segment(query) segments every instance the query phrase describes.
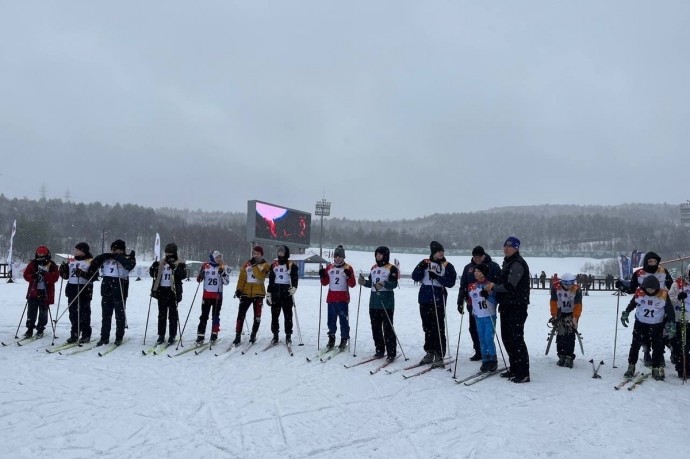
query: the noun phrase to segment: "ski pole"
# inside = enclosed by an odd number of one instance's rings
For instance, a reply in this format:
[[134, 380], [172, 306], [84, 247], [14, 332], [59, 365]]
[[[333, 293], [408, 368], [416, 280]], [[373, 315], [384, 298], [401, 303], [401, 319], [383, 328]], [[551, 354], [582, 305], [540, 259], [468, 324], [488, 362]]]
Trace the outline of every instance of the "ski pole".
[[445, 326], [445, 335], [447, 346], [447, 355], [449, 356], [451, 355], [449, 337], [450, 339], [447, 311], [447, 291], [444, 287], [443, 296], [443, 307]]
[[616, 324], [614, 336], [614, 352], [613, 359], [612, 368], [617, 368], [615, 364], [616, 355], [617, 341], [617, 335], [619, 316], [619, 311], [620, 295], [621, 293], [619, 289], [617, 297], [616, 314]]
[[297, 329], [298, 334], [299, 342], [298, 346], [304, 346], [304, 344], [302, 341], [302, 337], [297, 314], [297, 310], [296, 305], [294, 301], [294, 296], [293, 299], [293, 310], [294, 308], [295, 321]]
[[[320, 331], [322, 316], [322, 303], [323, 289], [323, 285], [320, 286], [319, 305], [319, 318], [318, 322], [317, 343], [317, 350], [320, 350]], [[320, 268], [321, 270], [321, 266], [320, 264]]]
[[461, 314], [461, 319], [459, 331], [458, 335], [458, 339], [456, 353], [456, 358], [455, 362], [454, 369], [453, 379], [456, 379], [457, 370], [457, 366], [459, 358], [459, 353], [460, 341], [462, 329], [464, 318], [464, 314]]
[[[63, 279], [61, 278], [59, 290], [59, 296], [57, 306], [56, 316], [57, 316], [59, 311], [61, 299], [62, 289], [63, 283]], [[51, 342], [51, 346], [54, 345], [55, 341], [55, 325], [57, 324], [54, 324], [52, 318], [52, 313], [50, 316], [51, 325], [53, 329], [54, 333], [53, 334], [53, 338]]]
[[504, 367], [508, 368], [502, 346], [501, 345], [501, 341], [499, 338], [498, 333], [496, 327], [495, 321], [493, 317], [491, 317], [491, 321], [494, 332], [494, 336], [499, 348], [499, 350], [501, 354], [504, 365]]
[[198, 282], [198, 284], [194, 294], [193, 299], [190, 305], [188, 313], [186, 317], [186, 319], [181, 331], [180, 332], [180, 336], [179, 341], [176, 348], [177, 351], [182, 344], [182, 336], [186, 327], [188, 320], [190, 316], [193, 305], [199, 289], [201, 282]]
[[[405, 361], [409, 361], [409, 358], [405, 355], [404, 350], [395, 330], [393, 323], [390, 317], [380, 296], [379, 295], [379, 300], [381, 304], [385, 315], [390, 325], [394, 335]], [[377, 294], [378, 296], [378, 291]]]
[[27, 301], [24, 308], [15, 334], [15, 339], [19, 339], [18, 333], [21, 326], [22, 321], [27, 309], [28, 305], [28, 299]]
[[147, 317], [145, 327], [145, 332], [143, 340], [143, 345], [145, 345], [146, 341], [147, 332], [151, 307], [153, 297], [151, 295], [150, 298], [148, 308]]
[[360, 307], [361, 301], [362, 285], [359, 286], [359, 291], [357, 307], [356, 325], [355, 334], [354, 346], [353, 353], [353, 357], [356, 357], [356, 348], [357, 340], [358, 324]]
[[445, 347], [442, 340], [440, 323], [439, 314], [437, 308], [437, 303], [434, 288], [433, 282], [432, 280], [431, 291], [433, 299], [434, 314], [437, 327], [438, 342], [440, 355], [441, 355], [441, 360], [443, 360], [444, 354], [444, 349]]
[[98, 270], [97, 269], [94, 273], [88, 280], [85, 284], [76, 284], [79, 286], [81, 285], [81, 287], [78, 291], [76, 297], [70, 301], [66, 308], [63, 312], [55, 321], [55, 323], [58, 323], [63, 315], [67, 312], [68, 312], [69, 308], [73, 303], [79, 296], [84, 289], [91, 283], [94, 278], [98, 274]]
[[53, 330], [53, 336], [52, 340], [51, 345], [54, 345], [54, 342], [56, 338], [55, 329], [55, 325], [52, 320], [52, 314], [50, 310], [50, 306], [48, 305], [47, 305], [49, 317], [51, 322], [52, 332]]

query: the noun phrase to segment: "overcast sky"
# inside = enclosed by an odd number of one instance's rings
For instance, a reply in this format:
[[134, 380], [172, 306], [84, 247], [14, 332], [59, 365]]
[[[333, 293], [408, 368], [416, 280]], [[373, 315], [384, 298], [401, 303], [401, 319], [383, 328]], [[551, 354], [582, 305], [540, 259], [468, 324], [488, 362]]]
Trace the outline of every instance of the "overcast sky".
[[325, 1], [45, 1], [0, 1], [0, 191], [8, 197], [38, 198], [44, 182], [48, 198], [64, 198], [68, 189], [72, 200], [245, 212], [247, 200], [258, 199], [310, 212], [323, 196], [332, 202], [332, 216], [351, 218], [413, 218], [435, 213], [472, 211], [511, 205], [556, 204], [680, 203], [690, 198], [687, 177], [690, 113], [690, 2], [686, 1]]

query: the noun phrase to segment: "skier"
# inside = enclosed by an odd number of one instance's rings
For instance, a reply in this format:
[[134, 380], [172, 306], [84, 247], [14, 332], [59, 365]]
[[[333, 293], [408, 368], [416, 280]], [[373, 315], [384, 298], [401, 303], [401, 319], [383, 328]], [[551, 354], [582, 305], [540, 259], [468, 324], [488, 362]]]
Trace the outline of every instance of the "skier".
[[[674, 337], [671, 341], [672, 349], [671, 361], [675, 364], [675, 368], [678, 373], [678, 377], [682, 378], [690, 373], [690, 355], [688, 343], [686, 342], [684, 347], [685, 359], [683, 360], [682, 326], [685, 328], [686, 341], [690, 330], [688, 323], [690, 316], [690, 305], [688, 299], [688, 293], [690, 293], [690, 285], [686, 279], [681, 275], [673, 284], [669, 292], [669, 296], [674, 307], [675, 312], [676, 332]], [[682, 312], [683, 306], [685, 307], [684, 322]], [[688, 278], [690, 278], [690, 268], [688, 271]], [[683, 367], [683, 363], [685, 363], [685, 373]]]
[[269, 273], [269, 280], [266, 299], [267, 303], [271, 308], [272, 321], [271, 322], [271, 330], [273, 334], [272, 343], [277, 344], [279, 340], [279, 318], [282, 310], [284, 317], [285, 340], [287, 344], [291, 344], [291, 335], [293, 331], [293, 325], [292, 321], [294, 301], [293, 297], [297, 290], [299, 274], [297, 265], [289, 260], [290, 252], [288, 246], [279, 246], [277, 250], [277, 260], [271, 266]]
[[664, 345], [663, 336], [664, 330], [671, 338], [675, 333], [675, 313], [667, 291], [660, 288], [659, 280], [654, 276], [646, 276], [637, 290], [626, 309], [621, 315], [621, 322], [624, 327], [628, 326], [630, 311], [636, 310], [631, 346], [628, 359], [629, 364], [625, 376], [629, 378], [634, 376], [640, 348], [643, 343], [650, 342], [652, 350], [652, 376], [657, 380], [664, 380], [664, 368], [662, 364], [662, 356]]
[[396, 335], [393, 327], [395, 303], [394, 294], [394, 289], [398, 287], [398, 268], [389, 262], [390, 256], [390, 251], [388, 247], [380, 246], [375, 251], [376, 264], [372, 266], [369, 276], [365, 278], [361, 272], [358, 279], [358, 284], [371, 289], [369, 305], [369, 312], [373, 338], [375, 346], [375, 358], [382, 358], [387, 352], [387, 361], [394, 361], [397, 351]]
[[529, 276], [529, 267], [519, 252], [520, 240], [511, 236], [506, 239], [503, 249], [505, 257], [503, 262], [501, 276], [499, 283], [489, 282], [485, 288], [488, 293], [495, 292], [498, 298], [499, 306], [498, 310], [501, 315], [501, 336], [509, 357], [510, 368], [500, 375], [515, 383], [525, 383], [530, 382], [529, 361], [529, 354], [524, 338], [524, 326], [526, 321], [530, 295]]
[[[643, 258], [643, 264], [641, 268], [636, 270], [632, 275], [629, 285], [627, 287], [620, 279], [615, 282], [616, 288], [623, 292], [630, 294], [634, 294], [640, 286], [645, 278], [649, 276], [653, 276], [657, 278], [661, 289], [668, 291], [671, 287], [673, 283], [673, 279], [669, 272], [664, 267], [660, 266], [661, 258], [656, 252], [647, 252]], [[644, 362], [645, 366], [652, 366], [652, 358], [650, 352], [651, 342], [644, 342], [642, 346], [644, 354]], [[662, 348], [662, 363], [663, 361], [663, 350]]]
[[74, 248], [73, 254], [74, 258], [61, 264], [59, 269], [61, 277], [67, 281], [65, 292], [69, 305], [69, 318], [71, 325], [70, 337], [65, 342], [70, 343], [78, 342], [82, 344], [90, 341], [92, 332], [91, 321], [91, 303], [93, 292], [93, 279], [81, 277], [77, 272], [86, 276], [93, 258], [88, 243], [80, 242]]
[[169, 320], [169, 332], [168, 345], [175, 342], [178, 329], [179, 318], [178, 305], [182, 300], [183, 289], [182, 282], [186, 277], [186, 263], [178, 258], [178, 246], [174, 243], [168, 243], [164, 250], [165, 257], [162, 264], [155, 260], [148, 271], [153, 281], [151, 296], [158, 300], [158, 324], [157, 329], [158, 335], [157, 344], [163, 344], [165, 340], [166, 328]]
[[203, 264], [197, 277], [197, 282], [204, 282], [201, 308], [202, 310], [198, 327], [196, 343], [200, 345], [204, 342], [206, 327], [210, 312], [212, 319], [212, 325], [210, 339], [211, 342], [215, 342], [218, 338], [218, 334], [220, 330], [220, 312], [222, 307], [223, 293], [223, 286], [229, 284], [229, 278], [226, 270], [226, 266], [223, 262], [223, 255], [218, 251], [212, 251], [209, 255], [209, 261]]
[[496, 318], [496, 308], [497, 300], [494, 292], [490, 293], [485, 289], [491, 274], [491, 269], [489, 265], [484, 263], [480, 263], [476, 265], [473, 276], [476, 280], [468, 285], [467, 290], [467, 299], [468, 308], [471, 308], [476, 319], [476, 326], [480, 341], [482, 360], [480, 371], [487, 372], [492, 372], [496, 371], [498, 366], [496, 350], [494, 341]]
[[34, 328], [36, 329], [36, 338], [42, 338], [48, 321], [49, 311], [49, 306], [54, 303], [55, 284], [59, 276], [58, 266], [52, 261], [50, 252], [47, 247], [42, 245], [37, 248], [35, 252], [35, 258], [27, 264], [23, 274], [24, 279], [29, 283], [26, 296], [27, 302], [27, 319], [26, 324], [27, 330], [23, 336], [26, 338], [32, 337]]
[[[457, 302], [458, 312], [464, 315], [464, 302], [468, 300], [468, 288], [470, 284], [476, 281], [474, 274], [476, 267], [480, 264], [486, 264], [489, 268], [489, 274], [485, 277], [492, 282], [498, 282], [500, 278], [501, 270], [500, 266], [487, 254], [482, 246], [476, 246], [472, 252], [472, 257], [470, 263], [465, 266], [462, 272], [460, 280], [460, 288]], [[477, 361], [482, 360], [482, 354], [480, 340], [477, 329], [474, 311], [471, 306], [468, 306], [469, 318], [469, 330], [472, 340], [475, 353], [470, 358], [471, 361]]]
[[435, 367], [442, 367], [446, 349], [445, 316], [445, 308], [447, 296], [447, 288], [451, 288], [455, 285], [457, 276], [454, 266], [445, 259], [443, 245], [433, 240], [430, 244], [431, 257], [419, 262], [412, 273], [412, 280], [422, 283], [418, 295], [418, 300], [424, 338], [424, 349], [426, 353], [419, 364], [426, 364], [430, 363]]
[[328, 342], [326, 346], [327, 349], [333, 349], [335, 345], [335, 335], [337, 331], [337, 321], [339, 318], [340, 324], [341, 340], [338, 347], [341, 351], [346, 349], [350, 338], [349, 333], [350, 329], [348, 317], [350, 297], [349, 288], [355, 287], [356, 283], [353, 267], [345, 262], [345, 251], [342, 245], [338, 245], [334, 251], [334, 261], [325, 267], [319, 269], [319, 274], [321, 285], [329, 287], [326, 300], [328, 308], [327, 320], [328, 330]]
[[558, 359], [557, 365], [563, 367], [573, 368], [573, 361], [575, 357], [574, 349], [579, 318], [582, 311], [582, 292], [580, 287], [576, 282], [576, 276], [566, 272], [561, 276], [560, 280], [555, 282], [551, 287], [550, 309], [551, 315], [550, 323], [552, 327], [557, 327], [557, 333], [556, 339]]
[[92, 278], [100, 268], [102, 280], [101, 289], [102, 322], [100, 336], [97, 346], [102, 346], [109, 343], [113, 312], [115, 314], [116, 322], [115, 345], [119, 346], [123, 341], [126, 322], [125, 303], [126, 293], [126, 281], [130, 271], [136, 266], [135, 251], [130, 251], [129, 255], [125, 255], [126, 246], [124, 240], [118, 239], [111, 244], [111, 253], [104, 253], [95, 257], [89, 266], [88, 271], [84, 274], [77, 270], [77, 275], [81, 277]]
[[257, 245], [252, 250], [252, 257], [241, 267], [236, 287], [235, 296], [240, 299], [236, 324], [236, 333], [233, 344], [238, 345], [241, 343], [241, 334], [246, 315], [250, 305], [252, 305], [254, 317], [250, 338], [250, 342], [255, 342], [260, 323], [265, 292], [264, 282], [270, 270], [270, 266], [264, 258], [264, 251], [262, 247]]

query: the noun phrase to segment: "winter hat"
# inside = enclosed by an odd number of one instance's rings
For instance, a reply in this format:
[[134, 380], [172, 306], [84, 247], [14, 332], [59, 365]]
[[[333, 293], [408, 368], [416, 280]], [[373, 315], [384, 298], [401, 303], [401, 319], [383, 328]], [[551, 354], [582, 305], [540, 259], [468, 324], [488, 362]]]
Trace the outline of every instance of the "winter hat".
[[51, 258], [51, 254], [48, 248], [47, 247], [42, 245], [37, 248], [35, 252], [35, 260], [38, 261], [44, 262], [45, 261], [49, 261]]
[[90, 248], [88, 244], [84, 242], [78, 242], [80, 243], [76, 244], [74, 248], [86, 254], [90, 252]]
[[380, 246], [375, 250], [375, 254], [380, 252], [383, 256], [382, 261], [381, 259], [382, 264], [386, 264], [389, 262], [390, 256], [390, 250], [388, 247], [384, 246]]
[[169, 253], [177, 257], [178, 253], [178, 248], [176, 244], [174, 243], [168, 243], [165, 247], [164, 251], [165, 253]]
[[261, 254], [261, 256], [264, 256], [264, 250], [261, 246], [257, 245], [255, 246], [254, 246], [252, 250]]
[[432, 241], [430, 244], [431, 257], [432, 256], [438, 252], [444, 251], [444, 249], [443, 247], [440, 243], [436, 241]]
[[[644, 257], [643, 260], [643, 269], [647, 272], [652, 272], [652, 273], [657, 271], [659, 263], [661, 262], [661, 258], [657, 253], [653, 252], [647, 252]], [[657, 261], [657, 265], [651, 266], [648, 263], [650, 259], [656, 259]]]
[[650, 275], [645, 277], [641, 285], [643, 289], [651, 289], [657, 291], [660, 289], [660, 285], [659, 280], [654, 276]]
[[511, 236], [512, 237], [508, 237], [504, 243], [504, 247], [508, 246], [512, 247], [517, 250], [519, 250], [520, 246], [520, 241], [518, 238]]
[[484, 256], [486, 253], [483, 247], [481, 246], [476, 246], [472, 251], [472, 256]]
[[336, 257], [340, 257], [345, 258], [345, 251], [342, 245], [338, 245], [334, 251], [334, 258]]
[[490, 269], [488, 265], [483, 263], [479, 263], [481, 264], [476, 265], [475, 269], [480, 271], [485, 277], [487, 277], [490, 271]]
[[118, 239], [119, 240], [115, 240], [111, 245], [111, 251], [114, 250], [122, 250], [124, 253], [126, 246], [125, 241]]

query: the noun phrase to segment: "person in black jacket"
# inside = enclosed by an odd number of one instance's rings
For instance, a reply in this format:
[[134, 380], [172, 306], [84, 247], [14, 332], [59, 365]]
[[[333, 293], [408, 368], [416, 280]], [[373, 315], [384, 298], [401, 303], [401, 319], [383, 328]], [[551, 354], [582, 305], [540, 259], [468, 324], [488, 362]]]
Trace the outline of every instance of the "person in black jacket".
[[277, 344], [279, 340], [279, 318], [282, 310], [284, 317], [285, 339], [287, 344], [291, 344], [291, 335], [293, 331], [293, 323], [292, 319], [293, 315], [292, 308], [294, 305], [294, 295], [297, 289], [299, 277], [298, 269], [297, 265], [289, 260], [290, 252], [288, 246], [279, 246], [277, 252], [277, 260], [271, 266], [269, 273], [269, 281], [267, 289], [266, 300], [267, 304], [271, 307], [271, 313], [272, 317], [271, 328], [273, 335], [272, 343]]
[[69, 319], [71, 323], [71, 329], [70, 336], [66, 342], [83, 344], [89, 342], [92, 334], [91, 319], [91, 303], [93, 291], [93, 281], [97, 280], [97, 276], [85, 278], [77, 275], [77, 270], [81, 275], [86, 275], [93, 257], [88, 244], [80, 241], [74, 248], [74, 258], [60, 265], [60, 275], [67, 283], [65, 290], [69, 306]]
[[148, 272], [153, 280], [151, 296], [158, 300], [158, 335], [157, 344], [164, 344], [166, 327], [169, 319], [169, 335], [168, 344], [175, 343], [179, 322], [178, 305], [182, 298], [183, 289], [182, 282], [186, 277], [186, 265], [184, 261], [178, 259], [178, 249], [176, 243], [168, 243], [165, 248], [165, 257], [162, 264], [155, 260]]
[[[111, 244], [111, 252], [102, 254], [95, 257], [89, 267], [86, 278], [91, 278], [100, 268], [102, 278], [101, 291], [102, 319], [101, 334], [97, 346], [101, 346], [109, 343], [112, 319], [115, 312], [116, 322], [115, 346], [122, 344], [126, 322], [125, 308], [126, 288], [129, 272], [136, 266], [135, 251], [130, 251], [129, 255], [125, 255], [125, 241], [118, 239]], [[77, 276], [84, 277], [79, 271]]]
[[482, 246], [476, 246], [472, 252], [472, 257], [470, 263], [463, 268], [460, 281], [460, 288], [457, 302], [458, 312], [464, 315], [464, 305], [467, 301], [469, 316], [469, 330], [472, 340], [475, 353], [470, 359], [472, 361], [478, 361], [482, 359], [481, 346], [475, 318], [473, 313], [471, 304], [468, 300], [468, 286], [476, 281], [474, 273], [478, 265], [483, 264], [489, 266], [489, 273], [487, 276], [488, 282], [498, 282], [500, 279], [501, 269], [499, 265], [491, 259]]
[[504, 243], [504, 258], [500, 280], [496, 283], [490, 282], [485, 288], [489, 293], [493, 291], [497, 295], [501, 320], [501, 337], [509, 357], [510, 368], [500, 375], [516, 383], [523, 383], [530, 382], [529, 354], [524, 339], [524, 325], [526, 321], [530, 295], [529, 274], [529, 267], [519, 252], [520, 240], [511, 236]]

